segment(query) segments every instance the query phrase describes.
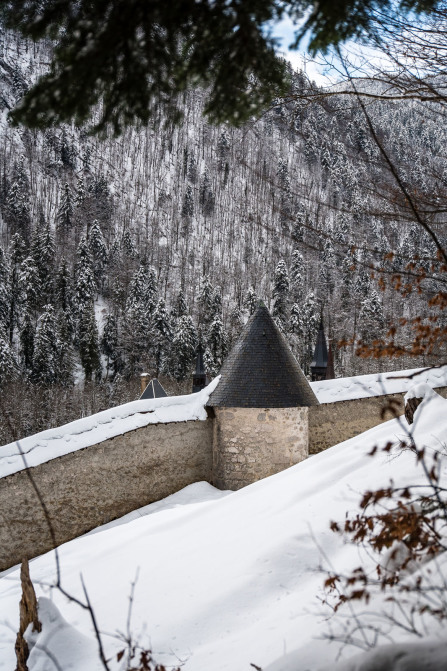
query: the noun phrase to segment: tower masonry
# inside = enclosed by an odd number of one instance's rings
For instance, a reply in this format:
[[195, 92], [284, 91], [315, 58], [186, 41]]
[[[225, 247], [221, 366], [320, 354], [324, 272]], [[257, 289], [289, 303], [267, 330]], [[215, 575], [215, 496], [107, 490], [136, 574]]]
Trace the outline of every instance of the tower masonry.
[[220, 382], [208, 401], [208, 405], [214, 412], [213, 457], [213, 484], [222, 489], [238, 489], [280, 471], [301, 461], [308, 456], [308, 408], [319, 404], [317, 399], [284, 338], [264, 305], [260, 305], [245, 326], [236, 344], [223, 365]]

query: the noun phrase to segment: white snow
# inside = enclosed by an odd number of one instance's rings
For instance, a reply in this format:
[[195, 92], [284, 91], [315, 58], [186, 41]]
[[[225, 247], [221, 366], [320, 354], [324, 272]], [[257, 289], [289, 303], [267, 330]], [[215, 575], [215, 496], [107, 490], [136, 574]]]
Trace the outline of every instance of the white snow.
[[205, 408], [209, 396], [218, 383], [221, 376], [217, 376], [209, 385], [199, 392], [187, 395], [134, 401], [72, 422], [68, 424], [27, 437], [19, 441], [19, 445], [15, 442], [0, 447], [0, 478], [10, 475], [24, 469], [25, 465], [21, 450], [29, 467], [33, 467], [69, 453], [94, 445], [108, 439], [150, 424], [176, 422], [192, 420], [204, 420], [208, 417]]
[[310, 384], [320, 403], [329, 403], [405, 392], [416, 383], [424, 383], [433, 388], [447, 387], [447, 366], [442, 366], [438, 368], [432, 368], [427, 370], [422, 368], [341, 378], [312, 382]]
[[[408, 648], [416, 639], [382, 616], [382, 611], [393, 607], [380, 594], [360, 610], [362, 621], [382, 631], [377, 634], [377, 644], [398, 642], [389, 649], [370, 653], [368, 665], [355, 659], [360, 649], [325, 639], [329, 631], [338, 634], [346, 624], [346, 613], [332, 618], [319, 600], [325, 575], [320, 566], [347, 573], [361, 564], [369, 571], [377, 560], [329, 530], [330, 520], [343, 522], [347, 512], [355, 513], [363, 491], [388, 485], [391, 477], [397, 485], [425, 482], [413, 453], [397, 447], [407, 428], [394, 419], [319, 454], [283, 472], [212, 501], [207, 487], [202, 501], [201, 484], [180, 493], [176, 507], [162, 505], [150, 514], [69, 542], [59, 548], [63, 587], [81, 598], [80, 573], [84, 579], [100, 627], [107, 657], [112, 658], [125, 645], [111, 635], [126, 631], [131, 584], [136, 580], [130, 627], [135, 640], [151, 649], [157, 662], [172, 665], [182, 663], [185, 671], [249, 671], [251, 662], [264, 668], [296, 649], [296, 653], [275, 663], [274, 671], [314, 671], [318, 669], [410, 671], [419, 658], [418, 671], [443, 670], [446, 627], [422, 616], [432, 640], [416, 650]], [[63, 671], [100, 671], [89, 615], [47, 585], [55, 581], [55, 564], [52, 552], [31, 561], [30, 570], [39, 597], [51, 599], [53, 605], [41, 600], [43, 631], [34, 641], [30, 671], [51, 671], [55, 668], [38, 646], [50, 647]], [[14, 641], [18, 623], [19, 571], [17, 567], [0, 578], [0, 670], [9, 671], [14, 667]], [[421, 405], [411, 430], [417, 445], [437, 449], [447, 443], [447, 402], [436, 394]], [[447, 578], [447, 558], [443, 555], [407, 578], [414, 579], [431, 571], [431, 581]], [[378, 451], [374, 457], [368, 455], [373, 446], [386, 444], [391, 439], [397, 446], [390, 455]], [[119, 663], [111, 661], [111, 671], [118, 671]], [[413, 666], [404, 665], [405, 654]]]

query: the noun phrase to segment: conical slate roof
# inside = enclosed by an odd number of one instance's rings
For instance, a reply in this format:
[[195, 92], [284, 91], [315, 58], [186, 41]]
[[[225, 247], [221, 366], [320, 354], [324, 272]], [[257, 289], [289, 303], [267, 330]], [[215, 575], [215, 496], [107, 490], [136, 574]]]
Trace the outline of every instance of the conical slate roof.
[[167, 395], [164, 389], [159, 381], [156, 378], [150, 381], [142, 395], [141, 395], [139, 400], [166, 397]]
[[283, 408], [318, 405], [318, 401], [284, 338], [264, 305], [260, 305], [245, 326], [236, 344], [225, 361], [221, 371], [221, 380], [208, 401], [208, 405], [212, 407], [216, 406], [250, 408]]
[[328, 363], [328, 354], [325, 336], [324, 331], [323, 323], [324, 322], [320, 321], [320, 325], [317, 337], [317, 341], [313, 357], [313, 360], [311, 364], [311, 368], [326, 368]]

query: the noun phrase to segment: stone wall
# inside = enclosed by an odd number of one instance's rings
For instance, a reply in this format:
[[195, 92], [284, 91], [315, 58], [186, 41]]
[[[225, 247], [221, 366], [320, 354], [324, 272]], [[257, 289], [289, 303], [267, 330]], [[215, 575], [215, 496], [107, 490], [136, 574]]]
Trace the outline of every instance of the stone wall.
[[252, 408], [233, 408], [215, 407], [213, 450], [213, 477], [212, 484], [221, 489], [230, 489], [235, 490], [287, 468], [305, 459], [308, 455], [307, 408], [276, 408], [272, 409]]
[[[396, 411], [400, 416], [404, 411], [404, 404], [403, 400], [405, 393], [342, 401], [314, 406], [309, 409], [309, 454], [315, 454], [336, 444], [353, 437], [394, 417], [388, 410], [382, 419], [381, 415], [383, 409], [389, 406], [390, 402], [397, 402]], [[445, 398], [447, 397], [447, 387], [434, 390]]]
[[[194, 482], [211, 479], [212, 459], [212, 420], [162, 424], [153, 424], [124, 434], [104, 442], [52, 460], [31, 469], [31, 473], [43, 497], [51, 519], [58, 545], [138, 508], [165, 497]], [[53, 545], [42, 509], [25, 471], [0, 479], [0, 571], [17, 563], [25, 556], [29, 558], [50, 550]]]

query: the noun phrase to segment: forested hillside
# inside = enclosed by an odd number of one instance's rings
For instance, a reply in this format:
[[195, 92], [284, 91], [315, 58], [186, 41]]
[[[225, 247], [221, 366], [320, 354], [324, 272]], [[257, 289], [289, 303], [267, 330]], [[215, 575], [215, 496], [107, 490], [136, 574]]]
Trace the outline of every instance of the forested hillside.
[[[0, 35], [0, 229], [0, 380], [4, 410], [9, 412], [10, 422], [2, 424], [1, 443], [26, 434], [134, 397], [139, 391], [138, 375], [144, 370], [162, 377], [173, 390], [190, 378], [197, 342], [204, 343], [207, 371], [216, 375], [230, 345], [259, 298], [267, 302], [306, 373], [321, 314], [332, 341], [380, 338], [401, 319], [426, 314], [427, 297], [437, 290], [435, 249], [426, 232], [413, 222], [401, 192], [396, 188], [355, 98], [339, 96], [308, 102], [305, 95], [310, 83], [302, 73], [295, 74], [291, 96], [243, 128], [208, 126], [201, 114], [205, 98], [200, 90], [189, 91], [182, 99], [183, 121], [179, 126], [161, 115], [147, 128], [126, 130], [118, 139], [91, 137], [87, 129], [68, 126], [43, 132], [11, 128], [6, 115], [47, 64], [50, 45], [36, 45], [3, 30]], [[426, 204], [443, 202], [447, 194], [447, 125], [440, 111], [414, 102], [396, 103], [371, 99], [367, 112], [408, 190]], [[372, 372], [380, 366], [402, 368], [426, 362], [422, 359], [392, 363], [358, 358], [355, 344], [335, 349], [337, 375]], [[397, 291], [416, 254], [419, 272], [427, 272], [419, 293], [408, 289], [405, 299]], [[430, 218], [436, 229], [436, 213]]]

